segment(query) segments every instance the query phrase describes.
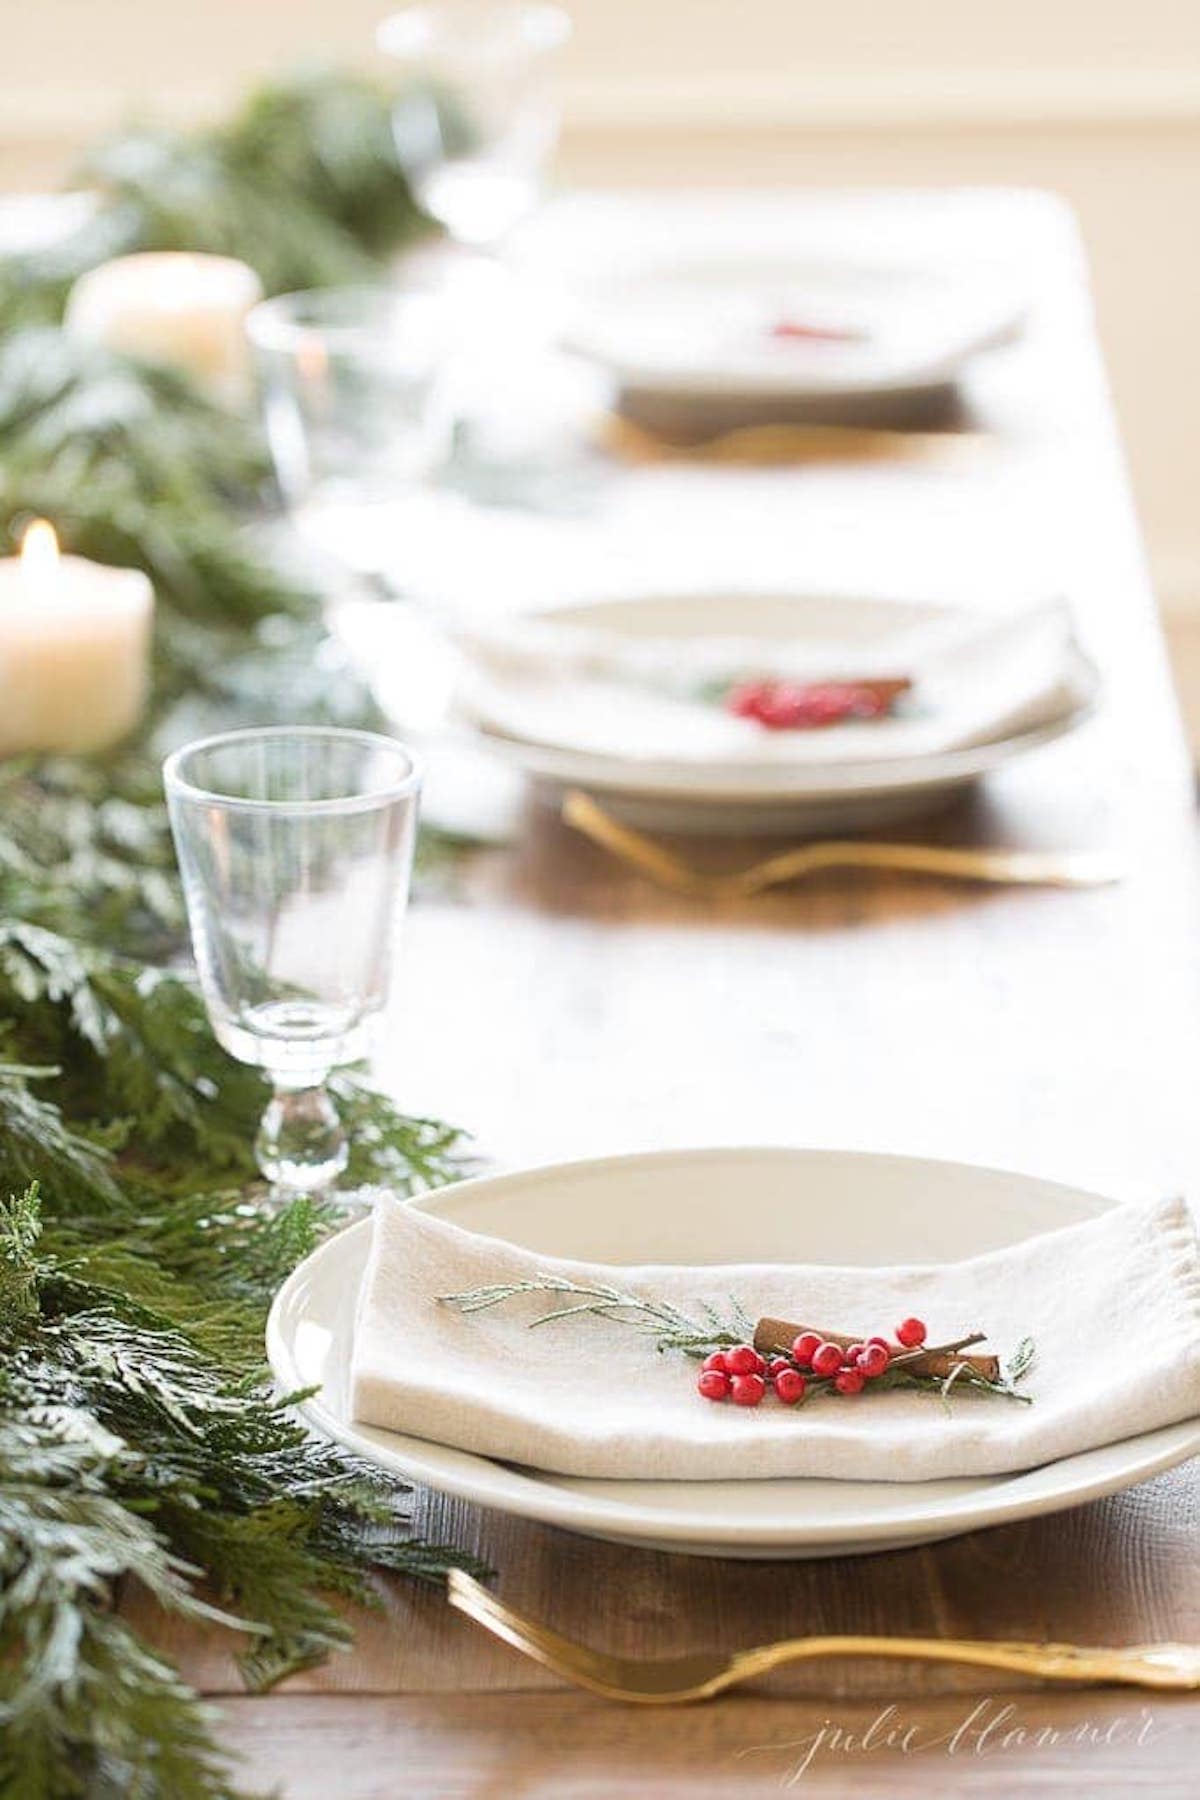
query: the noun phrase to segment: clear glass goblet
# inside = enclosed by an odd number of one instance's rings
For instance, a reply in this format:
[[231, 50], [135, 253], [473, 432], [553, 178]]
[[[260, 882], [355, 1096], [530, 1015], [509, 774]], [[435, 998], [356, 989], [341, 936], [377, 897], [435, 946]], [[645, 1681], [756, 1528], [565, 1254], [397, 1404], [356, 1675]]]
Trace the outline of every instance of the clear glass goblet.
[[408, 289], [400, 286], [329, 289], [278, 296], [253, 308], [245, 323], [257, 371], [266, 433], [283, 499], [298, 531], [308, 542], [360, 576], [392, 579], [403, 570], [406, 506], [415, 500], [451, 447], [453, 419], [446, 381], [448, 317], [444, 296], [434, 287]]
[[492, 250], [538, 202], [544, 173], [558, 138], [559, 108], [553, 75], [558, 53], [571, 37], [571, 19], [560, 7], [531, 0], [430, 0], [429, 4], [406, 7], [384, 19], [376, 31], [378, 48], [399, 63], [406, 79], [394, 112], [397, 151], [421, 206], [461, 244]]
[[420, 772], [411, 754], [396, 740], [363, 731], [287, 727], [230, 732], [189, 744], [166, 759], [164, 781], [202, 991], [216, 1037], [236, 1059], [262, 1068], [275, 1087], [254, 1146], [261, 1171], [279, 1190], [315, 1191], [334, 1181], [348, 1163], [348, 1140], [325, 1084], [331, 1070], [365, 1056], [389, 990], [396, 933], [406, 906], [418, 807]]

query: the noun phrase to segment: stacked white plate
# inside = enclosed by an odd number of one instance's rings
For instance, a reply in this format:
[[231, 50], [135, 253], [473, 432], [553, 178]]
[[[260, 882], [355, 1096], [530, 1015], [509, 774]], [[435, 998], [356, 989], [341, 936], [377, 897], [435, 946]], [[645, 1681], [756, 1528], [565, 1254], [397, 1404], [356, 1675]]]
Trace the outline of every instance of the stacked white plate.
[[915, 404], [952, 386], [968, 360], [1014, 334], [1021, 317], [1016, 299], [976, 280], [944, 271], [794, 257], [694, 256], [659, 257], [633, 271], [608, 271], [576, 289], [567, 305], [562, 333], [564, 344], [612, 373], [626, 394], [655, 399], [699, 401], [758, 410], [768, 402], [777, 416], [869, 417], [880, 422], [901, 422]]
[[[1200, 1452], [1200, 1420], [1184, 1421], [1039, 1467], [1002, 1475], [905, 1483], [832, 1480], [646, 1481], [586, 1479], [546, 1473], [355, 1422], [349, 1402], [350, 1355], [358, 1290], [371, 1237], [366, 1220], [325, 1243], [289, 1277], [273, 1305], [266, 1334], [269, 1359], [283, 1390], [316, 1389], [300, 1407], [311, 1426], [384, 1470], [488, 1507], [642, 1547], [744, 1558], [819, 1557], [910, 1545], [1076, 1505], [1143, 1480]], [[793, 1261], [801, 1249], [808, 1260], [862, 1266], [919, 1260], [952, 1262], [1088, 1219], [1115, 1203], [1110, 1199], [1016, 1174], [904, 1157], [778, 1148], [672, 1151], [581, 1162], [464, 1182], [413, 1203], [466, 1228], [547, 1254], [619, 1263]]]
[[[627, 823], [652, 829], [739, 834], [812, 833], [872, 827], [934, 811], [965, 785], [1076, 728], [1091, 711], [1099, 685], [1095, 668], [1064, 626], [1061, 656], [1046, 691], [960, 742], [938, 731], [936, 718], [897, 729], [893, 722], [805, 731], [770, 731], [728, 718], [729, 745], [718, 734], [726, 719], [714, 703], [710, 731], [697, 706], [678, 707], [678, 696], [622, 693], [619, 679], [569, 676], [562, 706], [554, 707], [553, 643], [557, 631], [565, 644], [611, 644], [613, 658], [670, 665], [671, 645], [678, 645], [681, 668], [707, 646], [734, 643], [767, 671], [798, 652], [815, 667], [850, 675], [838, 658], [887, 666], [888, 647], [919, 643], [931, 633], [973, 630], [972, 614], [943, 604], [796, 593], [713, 592], [585, 601], [539, 609], [535, 617], [512, 621], [512, 656], [506, 650], [503, 626], [489, 626], [485, 643], [466, 635], [469, 667], [459, 689], [458, 708], [478, 742], [522, 771], [553, 799], [569, 788], [583, 788]], [[544, 670], [521, 668], [522, 642], [531, 622], [549, 655]], [[678, 752], [670, 741], [677, 722], [681, 732]]]

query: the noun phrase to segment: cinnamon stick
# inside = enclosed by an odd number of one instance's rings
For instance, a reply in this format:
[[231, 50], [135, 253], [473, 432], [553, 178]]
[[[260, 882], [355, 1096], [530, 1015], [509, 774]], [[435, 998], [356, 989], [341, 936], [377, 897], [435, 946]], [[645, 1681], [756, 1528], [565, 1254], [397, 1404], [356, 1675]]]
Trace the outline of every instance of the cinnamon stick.
[[847, 681], [845, 685], [867, 690], [883, 704], [887, 706], [911, 690], [914, 684], [912, 677], [903, 677], [855, 678]]
[[[766, 1317], [757, 1321], [753, 1339], [754, 1348], [763, 1356], [790, 1354], [792, 1344], [796, 1337], [810, 1332], [844, 1349], [863, 1339], [810, 1325]], [[1000, 1379], [1000, 1361], [996, 1355], [935, 1351], [908, 1358], [907, 1353], [903, 1367], [911, 1373], [945, 1380], [960, 1363], [987, 1380], [995, 1381]]]

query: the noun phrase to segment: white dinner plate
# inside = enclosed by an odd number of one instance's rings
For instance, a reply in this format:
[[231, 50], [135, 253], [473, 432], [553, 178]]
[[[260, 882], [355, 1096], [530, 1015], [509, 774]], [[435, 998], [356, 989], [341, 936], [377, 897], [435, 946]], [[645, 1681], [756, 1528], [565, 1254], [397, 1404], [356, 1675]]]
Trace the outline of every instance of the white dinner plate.
[[[326, 1242], [293, 1272], [275, 1299], [266, 1328], [269, 1360], [283, 1390], [318, 1389], [300, 1408], [313, 1428], [387, 1471], [475, 1503], [611, 1540], [672, 1551], [746, 1558], [805, 1558], [857, 1553], [928, 1542], [990, 1525], [1057, 1511], [1131, 1486], [1200, 1452], [1200, 1419], [1170, 1426], [1028, 1471], [980, 1478], [904, 1483], [785, 1480], [730, 1482], [630, 1482], [570, 1478], [511, 1465], [354, 1422], [348, 1408], [350, 1335], [371, 1226], [364, 1220]], [[621, 1262], [827, 1261], [864, 1266], [900, 1261], [958, 1260], [1095, 1216], [1115, 1201], [1028, 1176], [924, 1159], [822, 1150], [762, 1148], [676, 1151], [592, 1160], [470, 1180], [413, 1202], [466, 1228], [506, 1239], [546, 1255]]]
[[[692, 254], [672, 248], [633, 268], [621, 266], [593, 274], [569, 293], [561, 329], [565, 346], [607, 369], [625, 389], [645, 394], [697, 399], [776, 398], [797, 401], [923, 393], [950, 385], [968, 359], [1014, 333], [1023, 309], [1001, 284], [937, 268], [790, 254]], [[802, 327], [846, 336], [802, 335]]]
[[[831, 760], [707, 763], [650, 758], [622, 758], [529, 739], [499, 727], [468, 675], [459, 688], [458, 710], [481, 744], [523, 772], [556, 802], [564, 789], [579, 787], [595, 795], [616, 816], [633, 826], [679, 832], [792, 835], [869, 828], [925, 815], [952, 801], [956, 792], [1017, 757], [1052, 742], [1079, 727], [1093, 712], [1100, 687], [1098, 670], [1082, 649], [1075, 647], [1067, 675], [1076, 700], [1060, 715], [997, 740], [935, 755], [896, 757], [880, 762]], [[759, 639], [768, 653], [771, 646], [806, 639], [816, 651], [857, 641], [867, 645], [881, 632], [931, 623], [958, 610], [940, 602], [798, 592], [757, 593], [719, 591], [610, 598], [538, 608], [538, 620], [638, 638], [687, 640], [704, 635]]]
[[1077, 728], [1092, 712], [1099, 683], [1092, 665], [1081, 655], [1077, 665], [1078, 680], [1087, 697], [1060, 718], [1005, 739], [924, 758], [886, 763], [832, 764], [791, 768], [784, 764], [727, 766], [720, 769], [674, 762], [611, 758], [532, 742], [477, 724], [480, 741], [536, 779], [650, 800], [664, 799], [739, 810], [729, 825], [736, 830], [741, 825], [741, 809], [751, 805], [802, 806], [812, 803], [856, 800], [888, 794], [924, 794], [973, 781], [1018, 756], [1052, 742]]

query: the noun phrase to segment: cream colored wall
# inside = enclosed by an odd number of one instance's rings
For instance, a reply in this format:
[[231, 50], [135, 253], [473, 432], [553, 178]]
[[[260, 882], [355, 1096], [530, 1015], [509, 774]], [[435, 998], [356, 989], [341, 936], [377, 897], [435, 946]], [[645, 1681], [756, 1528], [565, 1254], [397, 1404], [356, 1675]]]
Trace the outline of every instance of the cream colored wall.
[[[1200, 512], [1194, 500], [1193, 420], [1200, 381], [1200, 0], [1008, 0], [1002, 9], [976, 0], [579, 0], [571, 2], [578, 32], [566, 66], [567, 125], [562, 162], [565, 177], [586, 180], [872, 183], [1000, 182], [1049, 186], [1065, 193], [1079, 213], [1094, 263], [1098, 309], [1161, 596], [1168, 611], [1200, 613]], [[185, 119], [209, 116], [244, 84], [308, 57], [369, 61], [372, 25], [386, 6], [371, 0], [0, 0], [0, 185], [45, 185], [60, 179], [86, 138], [134, 110]]]

